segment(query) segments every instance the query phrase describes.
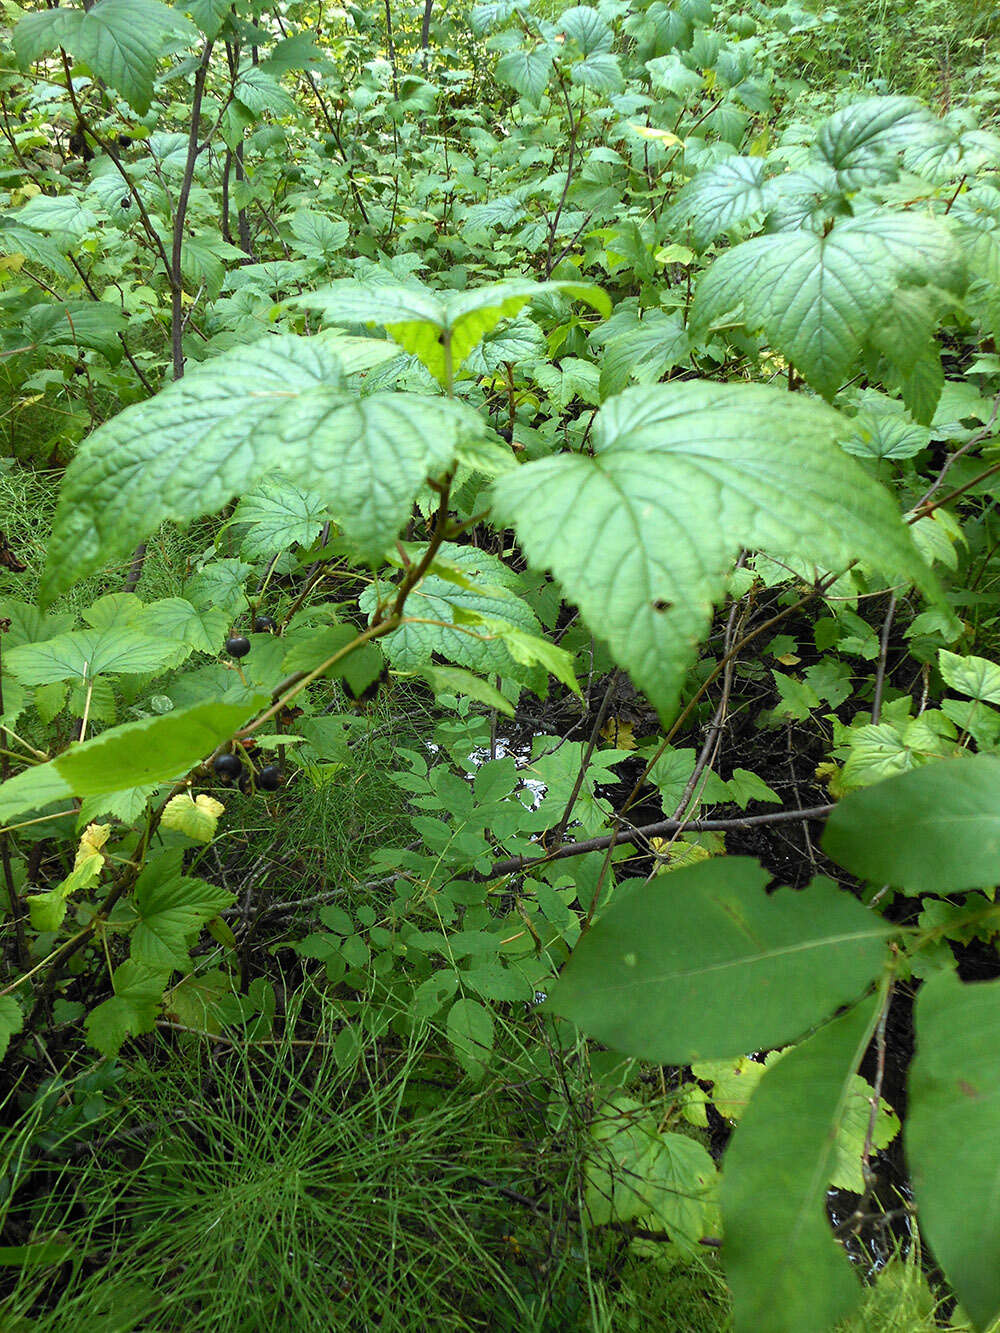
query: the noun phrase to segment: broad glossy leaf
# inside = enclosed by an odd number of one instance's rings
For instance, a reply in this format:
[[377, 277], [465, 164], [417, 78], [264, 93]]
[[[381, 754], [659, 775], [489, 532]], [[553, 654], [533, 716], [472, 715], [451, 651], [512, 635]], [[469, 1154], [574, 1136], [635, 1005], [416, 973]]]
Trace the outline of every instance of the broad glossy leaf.
[[98, 224], [97, 215], [81, 205], [78, 199], [70, 195], [51, 196], [39, 194], [35, 196], [9, 216], [15, 222], [35, 230], [63, 235], [77, 241]]
[[586, 56], [596, 53], [610, 52], [614, 42], [614, 34], [610, 25], [597, 9], [589, 6], [578, 5], [564, 10], [558, 21], [558, 28], [576, 48], [579, 53]]
[[832, 813], [823, 836], [823, 849], [832, 859], [859, 877], [916, 892], [946, 893], [1000, 884], [1000, 757], [981, 754], [940, 761], [845, 796]]
[[105, 303], [94, 301], [65, 301], [34, 307], [26, 321], [26, 331], [37, 345], [59, 347], [66, 349], [95, 349], [116, 365], [124, 353], [117, 335], [127, 326], [127, 319], [120, 311]]
[[14, 48], [20, 63], [26, 64], [61, 46], [88, 65], [91, 71], [121, 95], [140, 116], [149, 110], [157, 61], [165, 52], [165, 38], [172, 34], [195, 36], [194, 28], [182, 14], [157, 0], [98, 0], [87, 12], [55, 9], [27, 15], [18, 23], [14, 31]]
[[820, 402], [765, 386], [687, 382], [624, 391], [601, 408], [592, 431], [594, 455], [565, 455], [524, 464], [494, 482], [495, 512], [500, 522], [512, 524], [531, 564], [551, 569], [596, 631], [666, 718], [674, 705], [682, 679], [709, 625], [713, 604], [723, 596], [729, 565], [743, 547], [804, 559], [831, 570], [861, 557], [893, 579], [914, 580], [926, 590], [934, 586], [892, 499], [837, 444], [844, 422]]
[[621, 331], [607, 340], [601, 362], [599, 386], [601, 397], [605, 399], [621, 391], [632, 381], [642, 384], [654, 383], [687, 358], [691, 347], [687, 333], [679, 314], [654, 310], [647, 311], [642, 321], [637, 320], [634, 328]]
[[828, 1025], [769, 1067], [755, 1092], [724, 1157], [721, 1196], [725, 1241], [722, 1258], [733, 1295], [736, 1333], [825, 1333], [850, 1314], [861, 1300], [861, 1287], [842, 1248], [835, 1242], [825, 1210], [826, 1187], [833, 1171], [836, 1138], [849, 1107], [853, 1076], [870, 1038], [875, 1019], [876, 1001], [871, 999]]
[[775, 197], [774, 189], [765, 180], [766, 163], [762, 158], [733, 155], [715, 166], [702, 171], [679, 193], [670, 210], [669, 217], [675, 225], [689, 225], [694, 245], [700, 250], [704, 249], [718, 236], [744, 220], [766, 212]]
[[377, 558], [407, 520], [416, 493], [428, 474], [439, 475], [449, 468], [459, 444], [485, 433], [480, 416], [460, 403], [409, 393], [377, 393], [361, 400], [344, 390], [342, 363], [324, 339], [284, 336], [266, 338], [198, 365], [151, 400], [128, 408], [99, 429], [82, 444], [65, 475], [40, 596], [49, 600], [110, 559], [123, 558], [166, 519], [182, 522], [216, 510], [277, 469], [327, 498], [332, 513], [366, 558]]
[[207, 756], [255, 712], [269, 702], [269, 696], [259, 695], [242, 704], [207, 703], [173, 711], [162, 716], [143, 719], [114, 728], [83, 744], [73, 745], [50, 763], [76, 796], [98, 796], [132, 787], [170, 781], [181, 777]]
[[0, 785], [0, 828], [7, 828], [17, 823], [19, 818], [29, 812], [42, 810], [56, 802], [60, 802], [60, 809], [75, 814], [75, 807], [71, 801], [73, 794], [70, 784], [56, 770], [52, 761], [25, 770]]
[[856, 998], [880, 971], [891, 928], [829, 882], [820, 880], [801, 892], [782, 890], [767, 896], [768, 873], [748, 858], [727, 857], [672, 871], [667, 881], [629, 881], [582, 939], [550, 994], [549, 1007], [614, 1049], [658, 1063], [682, 1065], [776, 1047], [799, 1036], [839, 1006]]
[[1000, 1039], [1000, 982], [965, 984], [949, 971], [931, 977], [921, 988], [916, 1001], [916, 1053], [909, 1072], [906, 1154], [919, 1210], [921, 1231], [964, 1307], [980, 1330], [992, 1325], [1000, 1311], [1000, 1064], [996, 1058]]
[[[944, 222], [919, 213], [883, 211], [841, 221], [824, 234], [808, 230], [754, 238], [721, 255], [701, 279], [691, 309], [692, 337], [704, 336], [712, 322], [741, 310], [741, 322], [751, 329], [762, 328], [770, 341], [823, 396], [832, 397], [849, 377], [859, 355], [877, 339], [896, 346], [896, 363], [902, 366], [899, 349], [918, 357], [932, 336], [937, 312], [946, 305], [939, 292], [960, 295], [966, 283], [965, 265], [959, 246]], [[897, 308], [902, 294], [919, 287], [926, 299], [918, 315], [911, 306]]]
[[60, 251], [59, 247], [53, 239], [38, 235], [26, 227], [19, 227], [5, 219], [0, 219], [0, 254], [12, 257], [23, 255], [25, 259], [53, 272], [70, 281], [74, 279], [74, 271]]
[[441, 384], [448, 384], [449, 374], [456, 374], [465, 358], [503, 319], [514, 316], [529, 301], [548, 292], [560, 292], [585, 302], [606, 316], [610, 313], [610, 301], [600, 289], [586, 283], [517, 281], [496, 283], [461, 292], [440, 292], [424, 287], [341, 279], [313, 293], [296, 298], [288, 303], [321, 310], [332, 321], [343, 324], [380, 324], [405, 350], [418, 357]]

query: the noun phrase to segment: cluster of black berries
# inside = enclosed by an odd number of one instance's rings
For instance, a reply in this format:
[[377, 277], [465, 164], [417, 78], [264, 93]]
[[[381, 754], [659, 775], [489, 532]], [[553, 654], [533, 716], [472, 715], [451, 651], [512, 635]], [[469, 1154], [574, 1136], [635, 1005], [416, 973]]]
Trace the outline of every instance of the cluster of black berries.
[[243, 763], [238, 756], [232, 753], [225, 753], [217, 757], [213, 763], [214, 772], [226, 783], [237, 781], [242, 792], [249, 793], [255, 790], [275, 791], [280, 788], [282, 780], [280, 770], [276, 764], [265, 765], [255, 772], [247, 773]]
[[[227, 753], [218, 756], [213, 763], [213, 769], [224, 783], [238, 782], [241, 792], [250, 793], [256, 790], [277, 791], [282, 783], [281, 772], [277, 765], [266, 765], [255, 771], [248, 773], [238, 755]], [[239, 660], [250, 652], [251, 642], [246, 636], [234, 635], [226, 639], [225, 650], [230, 656]], [[254, 619], [253, 630], [258, 633], [273, 632], [277, 630], [277, 623], [270, 617], [261, 616]]]

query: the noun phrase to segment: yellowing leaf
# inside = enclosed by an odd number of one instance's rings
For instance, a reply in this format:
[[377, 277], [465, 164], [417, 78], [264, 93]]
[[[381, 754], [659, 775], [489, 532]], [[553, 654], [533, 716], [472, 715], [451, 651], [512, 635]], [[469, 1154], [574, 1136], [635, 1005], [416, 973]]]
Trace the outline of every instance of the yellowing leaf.
[[[110, 836], [111, 824], [90, 824], [85, 830], [81, 837], [74, 863], [74, 869], [78, 869], [87, 861], [98, 855]], [[100, 857], [102, 864], [104, 857]]]
[[161, 823], [163, 827], [183, 833], [195, 841], [207, 843], [214, 837], [218, 821], [225, 808], [223, 804], [206, 794], [199, 794], [196, 799], [186, 792], [170, 799], [164, 808]]
[[629, 129], [642, 138], [657, 141], [666, 147], [670, 147], [684, 144], [682, 140], [675, 134], [667, 130], [645, 125], [629, 122]]
[[634, 724], [622, 721], [614, 717], [609, 717], [600, 730], [601, 737], [616, 748], [626, 750], [634, 750], [637, 744], [634, 734]]
[[111, 832], [111, 825], [90, 824], [81, 837], [71, 873], [54, 889], [28, 897], [27, 902], [32, 926], [38, 931], [56, 931], [66, 917], [67, 901], [76, 891], [90, 887], [98, 881], [106, 860], [101, 851]]

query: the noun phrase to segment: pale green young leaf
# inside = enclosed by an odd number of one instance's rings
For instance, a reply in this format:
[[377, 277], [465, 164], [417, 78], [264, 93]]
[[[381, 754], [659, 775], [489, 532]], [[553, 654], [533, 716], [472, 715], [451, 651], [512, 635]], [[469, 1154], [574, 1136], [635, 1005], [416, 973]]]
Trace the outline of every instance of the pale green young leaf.
[[593, 455], [565, 455], [527, 463], [494, 482], [495, 514], [500, 522], [512, 524], [531, 564], [550, 569], [665, 719], [671, 713], [685, 672], [710, 624], [713, 604], [724, 595], [729, 565], [744, 546], [783, 557], [799, 557], [833, 571], [860, 557], [893, 579], [913, 580], [927, 592], [935, 588], [891, 497], [837, 446], [843, 420], [817, 401], [765, 386], [686, 382], [625, 391], [602, 407], [592, 430]]
[[671, 872], [669, 893], [661, 882], [629, 881], [580, 942], [550, 993], [548, 1006], [612, 1048], [658, 1063], [683, 1065], [705, 1059], [723, 1059], [791, 1041], [841, 1005], [855, 999], [880, 971], [890, 927], [827, 881], [815, 881], [807, 890], [764, 893], [770, 875], [747, 857], [718, 858]]
[[178, 831], [197, 842], [208, 843], [212, 841], [220, 818], [225, 808], [222, 803], [202, 792], [194, 798], [188, 791], [172, 797], [164, 806], [160, 823], [160, 827]]
[[342, 324], [373, 324], [382, 326], [403, 349], [418, 357], [441, 384], [447, 384], [469, 354], [503, 319], [515, 316], [528, 301], [546, 293], [560, 292], [586, 303], [605, 316], [610, 313], [610, 301], [600, 289], [586, 283], [516, 280], [495, 283], [461, 292], [438, 292], [426, 287], [341, 279], [313, 293], [295, 298], [289, 304], [322, 310], [329, 320]]
[[941, 649], [938, 656], [939, 669], [946, 684], [956, 691], [973, 699], [993, 703], [1000, 703], [1000, 666], [990, 660], [975, 656], [963, 656]]
[[722, 1260], [733, 1295], [736, 1328], [747, 1332], [765, 1328], [771, 1333], [826, 1333], [860, 1303], [861, 1288], [846, 1254], [834, 1239], [825, 1208], [826, 1191], [836, 1158], [836, 1140], [849, 1106], [854, 1073], [868, 1043], [875, 1020], [876, 1000], [869, 1000], [823, 1028], [768, 1069], [752, 1097], [724, 1158], [721, 1197], [725, 1241]]
[[474, 1000], [464, 998], [456, 1001], [449, 1010], [446, 1025], [447, 1033], [458, 1061], [472, 1080], [480, 1081], [493, 1057], [494, 1026], [492, 1017], [488, 1009]]

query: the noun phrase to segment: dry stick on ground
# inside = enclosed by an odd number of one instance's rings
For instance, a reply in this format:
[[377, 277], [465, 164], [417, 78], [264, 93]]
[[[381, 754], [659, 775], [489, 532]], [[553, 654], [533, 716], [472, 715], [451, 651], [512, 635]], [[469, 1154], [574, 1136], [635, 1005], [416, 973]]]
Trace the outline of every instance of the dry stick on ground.
[[488, 871], [468, 873], [463, 877], [476, 881], [490, 880], [531, 869], [543, 864], [594, 851], [609, 850], [621, 844], [640, 842], [648, 838], [692, 831], [735, 831], [753, 827], [825, 819], [834, 809], [833, 803], [821, 806], [726, 819], [684, 820], [666, 819], [650, 824], [627, 829], [619, 828], [611, 833], [575, 842], [567, 843], [553, 851], [535, 858], [523, 856], [509, 858], [495, 863]]

